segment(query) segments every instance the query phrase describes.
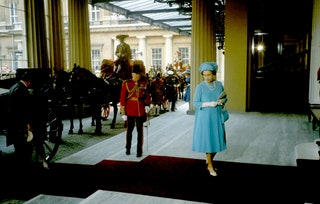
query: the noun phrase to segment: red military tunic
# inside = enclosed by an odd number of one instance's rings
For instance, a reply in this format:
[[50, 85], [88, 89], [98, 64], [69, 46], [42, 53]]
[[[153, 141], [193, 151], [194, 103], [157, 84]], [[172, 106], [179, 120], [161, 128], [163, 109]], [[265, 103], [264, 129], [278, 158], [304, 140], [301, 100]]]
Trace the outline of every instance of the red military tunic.
[[137, 83], [131, 79], [124, 82], [123, 82], [121, 91], [120, 102], [120, 110], [122, 115], [133, 116], [145, 116], [146, 114], [145, 110], [145, 106], [149, 106], [151, 101], [151, 98], [148, 91], [147, 86], [148, 84], [146, 80], [140, 79]]

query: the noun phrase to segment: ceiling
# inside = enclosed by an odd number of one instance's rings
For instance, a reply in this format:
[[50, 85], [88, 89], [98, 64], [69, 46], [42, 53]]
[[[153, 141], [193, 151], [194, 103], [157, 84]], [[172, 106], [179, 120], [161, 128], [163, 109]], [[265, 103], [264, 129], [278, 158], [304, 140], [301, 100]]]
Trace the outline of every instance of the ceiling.
[[[191, 32], [192, 24], [191, 17], [192, 11], [191, 0], [89, 0], [89, 4], [91, 4], [132, 19], [138, 20], [149, 24], [155, 26], [178, 33], [182, 35], [191, 36]], [[218, 21], [216, 24], [217, 41], [220, 41], [224, 36], [224, 23], [221, 24], [221, 19], [224, 19], [224, 0], [210, 0], [214, 3], [212, 9], [216, 12]]]

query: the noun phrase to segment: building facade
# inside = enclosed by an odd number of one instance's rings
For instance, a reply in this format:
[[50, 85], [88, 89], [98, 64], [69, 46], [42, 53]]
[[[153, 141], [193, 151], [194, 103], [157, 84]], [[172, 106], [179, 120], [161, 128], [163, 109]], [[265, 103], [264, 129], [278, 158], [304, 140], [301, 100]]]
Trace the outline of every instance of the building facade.
[[183, 64], [190, 64], [190, 60], [191, 38], [186, 36], [182, 35], [140, 22], [120, 16], [114, 13], [89, 5], [91, 41], [92, 70], [99, 70], [103, 59], [116, 59], [115, 50], [119, 41], [115, 38], [119, 34], [125, 34], [129, 36], [125, 40], [126, 43], [130, 45], [132, 53], [132, 59], [142, 60], [144, 63], [147, 71], [151, 70], [155, 70], [164, 72], [167, 66], [174, 63], [177, 59], [177, 50], [181, 53]]
[[[174, 56], [177, 50], [181, 52], [184, 64], [190, 64], [190, 54], [191, 38], [169, 31], [134, 20], [125, 18], [109, 11], [88, 5], [89, 18], [90, 22], [91, 55], [92, 61], [92, 70], [99, 70], [103, 59], [115, 59], [115, 49], [118, 42], [115, 35], [122, 34], [126, 34], [130, 36], [124, 40], [131, 46], [133, 59], [143, 60], [148, 71], [151, 68], [164, 70], [167, 65], [174, 62]], [[0, 62], [1, 72], [15, 72], [16, 68], [27, 67], [26, 61], [27, 57], [24, 15], [24, 5], [23, 1], [12, 1], [0, 0]], [[66, 30], [65, 40], [66, 46], [66, 50], [68, 50], [67, 29], [67, 21], [68, 17], [66, 2], [63, 3], [64, 26]], [[66, 68], [70, 69], [67, 65], [70, 64], [66, 62]]]

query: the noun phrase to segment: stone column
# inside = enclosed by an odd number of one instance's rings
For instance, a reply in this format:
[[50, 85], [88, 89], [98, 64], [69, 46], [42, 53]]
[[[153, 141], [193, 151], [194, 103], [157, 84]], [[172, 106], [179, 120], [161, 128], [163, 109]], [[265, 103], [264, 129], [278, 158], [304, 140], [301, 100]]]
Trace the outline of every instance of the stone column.
[[191, 86], [190, 93], [191, 95], [189, 107], [187, 114], [194, 114], [193, 97], [196, 85], [202, 81], [202, 77], [199, 71], [199, 67], [203, 62], [210, 61], [216, 61], [216, 43], [214, 22], [213, 9], [213, 1], [203, 0], [192, 0], [192, 27], [191, 56], [192, 60], [191, 67]]
[[[137, 36], [137, 37], [139, 40], [139, 48], [138, 46], [139, 52], [141, 52], [139, 59], [143, 61], [145, 66], [146, 64], [146, 56], [147, 52], [146, 45], [146, 36]], [[148, 70], [147, 66], [146, 68], [146, 72]]]
[[113, 57], [114, 55], [113, 59], [116, 60], [117, 58], [117, 56], [115, 54], [117, 46], [119, 43], [119, 41], [115, 38], [117, 37], [112, 37], [113, 43]]
[[165, 60], [163, 61], [166, 63], [162, 66], [165, 67], [168, 65], [166, 64], [171, 64], [173, 63], [173, 59], [172, 40], [173, 35], [163, 35], [164, 38], [165, 36]]

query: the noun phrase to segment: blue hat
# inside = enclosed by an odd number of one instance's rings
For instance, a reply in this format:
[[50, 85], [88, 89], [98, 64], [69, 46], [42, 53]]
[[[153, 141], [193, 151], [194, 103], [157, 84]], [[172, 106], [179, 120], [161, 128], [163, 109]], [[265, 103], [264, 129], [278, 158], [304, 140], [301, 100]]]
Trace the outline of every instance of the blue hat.
[[218, 69], [218, 67], [217, 63], [213, 62], [205, 62], [201, 64], [200, 67], [200, 73], [202, 73], [202, 72], [207, 70], [210, 71], [214, 72], [216, 73]]

